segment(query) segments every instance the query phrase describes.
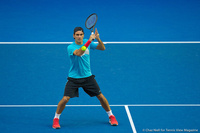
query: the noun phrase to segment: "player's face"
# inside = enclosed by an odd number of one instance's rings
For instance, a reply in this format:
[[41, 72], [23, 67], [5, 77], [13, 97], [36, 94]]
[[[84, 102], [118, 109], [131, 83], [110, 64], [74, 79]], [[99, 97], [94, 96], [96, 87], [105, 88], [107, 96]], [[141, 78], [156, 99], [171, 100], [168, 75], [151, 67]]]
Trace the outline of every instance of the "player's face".
[[77, 33], [76, 31], [74, 35], [73, 33], [73, 36], [75, 40], [75, 42], [79, 44], [83, 42], [84, 34], [82, 31], [77, 31]]

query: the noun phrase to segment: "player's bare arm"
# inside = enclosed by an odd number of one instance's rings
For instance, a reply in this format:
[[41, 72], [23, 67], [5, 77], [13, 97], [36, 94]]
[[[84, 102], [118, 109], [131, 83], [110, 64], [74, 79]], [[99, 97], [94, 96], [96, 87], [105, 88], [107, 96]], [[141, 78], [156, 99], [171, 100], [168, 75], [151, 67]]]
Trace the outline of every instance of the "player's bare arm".
[[84, 55], [82, 54], [86, 51], [84, 51], [80, 48], [81, 49], [76, 49], [73, 54], [77, 56], [79, 56]]
[[98, 44], [96, 49], [101, 50], [105, 50], [105, 46], [103, 42], [101, 40], [99, 36], [99, 34], [97, 30], [98, 29], [95, 29], [95, 33], [96, 39], [97, 40], [99, 44]]

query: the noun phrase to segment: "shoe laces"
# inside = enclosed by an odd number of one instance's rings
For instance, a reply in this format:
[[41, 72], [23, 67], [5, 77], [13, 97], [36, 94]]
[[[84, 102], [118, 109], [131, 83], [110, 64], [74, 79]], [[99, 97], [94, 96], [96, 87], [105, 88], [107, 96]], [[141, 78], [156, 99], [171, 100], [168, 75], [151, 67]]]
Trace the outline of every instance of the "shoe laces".
[[112, 115], [109, 117], [111, 121], [116, 121], [115, 117], [116, 116]]
[[59, 119], [57, 118], [55, 118], [54, 121], [55, 124], [59, 124]]

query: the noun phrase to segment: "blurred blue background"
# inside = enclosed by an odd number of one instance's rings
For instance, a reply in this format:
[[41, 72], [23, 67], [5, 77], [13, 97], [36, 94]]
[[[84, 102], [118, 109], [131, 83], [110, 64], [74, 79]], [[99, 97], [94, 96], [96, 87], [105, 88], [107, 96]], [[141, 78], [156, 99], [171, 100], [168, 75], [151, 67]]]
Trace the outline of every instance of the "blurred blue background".
[[[62, 42], [68, 41], [70, 42], [74, 40], [72, 36], [74, 27], [79, 26], [85, 27], [84, 25], [87, 17], [92, 13], [97, 13], [99, 18], [96, 26], [99, 30], [101, 37], [103, 41], [177, 41], [198, 41], [200, 32], [200, 22], [199, 24], [200, 17], [199, 12], [200, 0], [150, 0], [117, 0], [119, 1], [107, 0], [96, 1], [90, 0], [79, 1], [53, 0], [0, 0], [0, 42], [9, 41], [37, 41], [35, 42], [44, 41], [57, 41]], [[86, 38], [91, 33], [85, 30]]]

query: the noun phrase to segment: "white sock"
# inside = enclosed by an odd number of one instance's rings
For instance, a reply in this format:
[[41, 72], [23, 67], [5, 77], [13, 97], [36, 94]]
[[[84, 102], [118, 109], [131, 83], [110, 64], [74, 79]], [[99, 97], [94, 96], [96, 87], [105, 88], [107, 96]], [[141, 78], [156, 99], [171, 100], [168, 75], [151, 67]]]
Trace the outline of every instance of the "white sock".
[[59, 119], [61, 114], [59, 114], [55, 113], [55, 117], [53, 118], [58, 118]]
[[107, 113], [109, 117], [114, 114], [112, 112], [111, 110], [106, 112]]

